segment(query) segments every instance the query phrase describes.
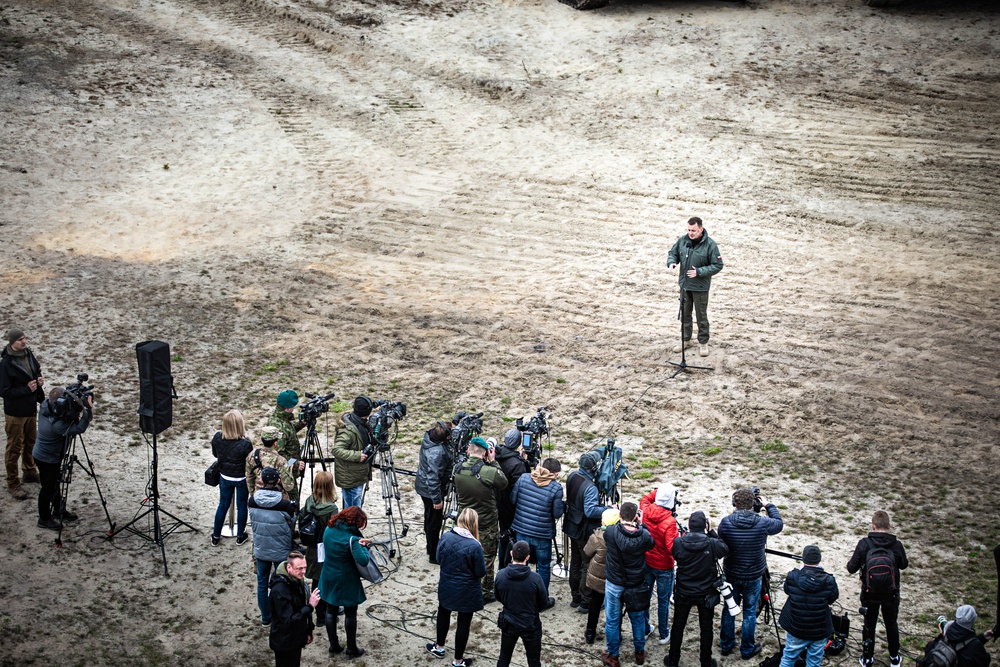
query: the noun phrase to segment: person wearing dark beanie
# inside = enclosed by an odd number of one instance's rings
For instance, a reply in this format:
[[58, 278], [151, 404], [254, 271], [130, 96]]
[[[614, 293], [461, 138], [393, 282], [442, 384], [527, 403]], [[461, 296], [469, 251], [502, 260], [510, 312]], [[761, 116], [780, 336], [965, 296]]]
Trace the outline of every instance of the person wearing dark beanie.
[[[8, 491], [16, 500], [24, 500], [28, 496], [21, 483], [40, 483], [39, 472], [32, 455], [37, 433], [37, 423], [38, 405], [45, 400], [44, 383], [40, 366], [32, 351], [27, 345], [27, 339], [22, 329], [11, 327], [7, 333], [8, 343], [0, 354], [0, 395], [3, 399], [5, 418], [6, 441], [5, 460]], [[24, 476], [19, 476], [19, 462]]]
[[673, 620], [670, 635], [670, 649], [663, 661], [667, 667], [678, 667], [684, 632], [692, 606], [698, 609], [700, 636], [700, 667], [716, 667], [717, 663], [712, 657], [714, 607], [719, 603], [719, 594], [715, 585], [718, 574], [718, 560], [728, 554], [728, 546], [719, 538], [703, 511], [695, 511], [688, 519], [689, 532], [674, 540], [671, 551], [677, 568], [674, 589]]
[[806, 667], [819, 667], [824, 655], [826, 643], [833, 632], [832, 615], [829, 607], [839, 596], [839, 591], [835, 578], [820, 566], [821, 552], [818, 546], [808, 545], [802, 552], [803, 567], [789, 572], [783, 585], [788, 598], [781, 612], [779, 623], [786, 632], [786, 641], [782, 656], [780, 667], [793, 667], [801, 654], [805, 652]]
[[336, 485], [342, 488], [343, 508], [362, 506], [365, 485], [372, 479], [372, 467], [368, 462], [368, 455], [364, 451], [373, 444], [368, 427], [368, 418], [374, 406], [372, 400], [365, 396], [358, 396], [353, 403], [353, 411], [342, 414], [339, 420], [332, 450], [335, 461], [334, 473]]

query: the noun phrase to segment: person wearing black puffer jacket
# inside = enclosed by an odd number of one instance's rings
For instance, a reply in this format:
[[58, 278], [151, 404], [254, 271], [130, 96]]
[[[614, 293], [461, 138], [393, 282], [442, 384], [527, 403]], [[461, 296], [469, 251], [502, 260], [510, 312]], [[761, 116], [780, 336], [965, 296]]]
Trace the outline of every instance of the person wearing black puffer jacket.
[[716, 667], [716, 662], [711, 656], [712, 652], [714, 607], [719, 603], [719, 593], [715, 585], [718, 575], [718, 560], [728, 554], [729, 549], [714, 530], [704, 512], [696, 511], [688, 519], [689, 532], [673, 541], [672, 553], [676, 566], [676, 576], [674, 586], [674, 609], [673, 624], [670, 635], [670, 650], [664, 661], [665, 667], [678, 667], [685, 627], [692, 607], [698, 608], [700, 635], [700, 667]]
[[783, 588], [788, 598], [780, 614], [779, 623], [786, 632], [786, 642], [779, 667], [793, 667], [802, 652], [806, 653], [806, 667], [819, 667], [823, 658], [826, 644], [833, 632], [832, 615], [829, 607], [839, 596], [839, 591], [835, 578], [820, 567], [821, 551], [816, 545], [808, 545], [802, 552], [803, 567], [788, 573]]
[[[732, 495], [732, 502], [736, 511], [722, 519], [718, 529], [719, 537], [729, 546], [729, 553], [724, 562], [725, 578], [732, 585], [734, 599], [738, 605], [742, 601], [743, 616], [739, 649], [742, 658], [747, 661], [760, 653], [761, 646], [755, 643], [755, 633], [758, 603], [760, 598], [763, 574], [767, 568], [765, 550], [768, 536], [780, 533], [783, 528], [783, 522], [777, 507], [748, 488], [740, 488]], [[720, 627], [720, 648], [723, 656], [728, 656], [735, 649], [735, 623], [733, 615], [722, 613]], [[768, 516], [763, 516], [752, 510], [757, 499], [766, 511]]]
[[419, 455], [419, 461], [415, 478], [414, 489], [422, 499], [424, 510], [424, 529], [427, 555], [431, 564], [437, 564], [436, 556], [443, 520], [444, 494], [451, 476], [454, 460], [450, 442], [452, 427], [451, 422], [439, 421], [424, 434]]
[[495, 597], [503, 606], [503, 618], [501, 628], [501, 646], [497, 667], [509, 667], [514, 649], [519, 638], [524, 644], [528, 667], [541, 667], [541, 642], [543, 634], [539, 612], [547, 606], [547, 591], [539, 575], [527, 566], [531, 548], [525, 541], [516, 541], [511, 550], [511, 563], [497, 574], [495, 585]]
[[306, 569], [306, 560], [301, 552], [290, 552], [286, 561], [278, 566], [270, 581], [269, 605], [271, 609], [272, 621], [269, 636], [269, 646], [275, 654], [275, 667], [299, 667], [303, 647], [312, 642], [314, 629], [313, 610], [320, 602], [320, 591], [315, 588], [309, 596], [303, 579]]
[[248, 490], [245, 471], [247, 458], [253, 450], [252, 442], [245, 437], [245, 424], [242, 414], [236, 410], [231, 410], [224, 415], [221, 431], [215, 433], [211, 443], [213, 455], [217, 458], [220, 475], [219, 485], [220, 499], [216, 512], [211, 540], [212, 545], [216, 546], [220, 543], [222, 526], [227, 512], [235, 495], [237, 511], [237, 544], [242, 545], [247, 541], [246, 528], [248, 513]]
[[[626, 590], [638, 588], [644, 584], [646, 567], [646, 553], [656, 545], [646, 526], [641, 523], [641, 516], [635, 503], [627, 502], [622, 504], [620, 511], [620, 522], [606, 529], [604, 537], [607, 549], [606, 558], [605, 611], [605, 634], [607, 650], [601, 657], [603, 663], [609, 667], [619, 667], [619, 653], [621, 641], [621, 629], [623, 600]], [[632, 629], [636, 664], [644, 664], [646, 618], [644, 611], [627, 610]]]

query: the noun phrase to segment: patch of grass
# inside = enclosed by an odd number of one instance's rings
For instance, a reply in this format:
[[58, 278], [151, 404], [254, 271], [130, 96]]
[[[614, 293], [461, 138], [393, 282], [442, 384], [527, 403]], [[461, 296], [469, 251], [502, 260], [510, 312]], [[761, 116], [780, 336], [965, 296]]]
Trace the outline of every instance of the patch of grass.
[[788, 447], [782, 440], [775, 438], [762, 444], [760, 449], [764, 451], [784, 452], [788, 452]]
[[653, 458], [641, 461], [640, 466], [645, 469], [659, 467], [660, 463], [659, 459]]
[[640, 470], [631, 475], [633, 479], [649, 479], [653, 477], [653, 473], [647, 470]]
[[711, 447], [702, 450], [702, 454], [706, 456], [714, 456], [722, 452], [722, 448], [718, 447]]
[[566, 383], [566, 380], [563, 378], [557, 378], [555, 382], [561, 384]]

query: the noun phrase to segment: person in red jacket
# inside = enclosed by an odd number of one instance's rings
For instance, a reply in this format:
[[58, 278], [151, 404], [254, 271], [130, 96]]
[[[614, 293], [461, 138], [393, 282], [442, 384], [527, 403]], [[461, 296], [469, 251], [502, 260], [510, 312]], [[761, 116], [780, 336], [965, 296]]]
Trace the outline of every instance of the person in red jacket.
[[[672, 555], [673, 542], [679, 533], [674, 515], [678, 491], [671, 484], [665, 483], [642, 498], [640, 504], [643, 520], [654, 540], [655, 547], [646, 553], [646, 571], [645, 580], [652, 596], [654, 582], [656, 587], [659, 636], [660, 645], [668, 644], [670, 637], [670, 627], [669, 623], [670, 603], [674, 582], [674, 559]], [[656, 628], [649, 623], [650, 610], [646, 610], [646, 631], [648, 637]]]

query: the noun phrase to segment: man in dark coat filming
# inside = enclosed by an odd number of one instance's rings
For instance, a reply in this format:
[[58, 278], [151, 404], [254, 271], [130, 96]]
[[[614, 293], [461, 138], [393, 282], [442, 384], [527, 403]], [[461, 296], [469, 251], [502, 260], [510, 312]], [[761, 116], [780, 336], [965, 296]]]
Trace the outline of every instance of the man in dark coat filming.
[[275, 667], [299, 667], [303, 648], [313, 640], [313, 610], [320, 602], [320, 589], [315, 589], [309, 595], [303, 578], [307, 567], [305, 556], [299, 552], [291, 552], [284, 563], [279, 564], [270, 581], [269, 602], [272, 620], [269, 638], [269, 645], [275, 655]]
[[703, 357], [708, 355], [709, 351], [708, 345], [710, 334], [707, 310], [712, 276], [723, 270], [723, 261], [718, 247], [705, 230], [701, 218], [693, 217], [688, 220], [687, 233], [676, 241], [668, 254], [667, 263], [670, 270], [679, 267], [679, 282], [683, 300], [682, 317], [682, 343], [673, 348], [673, 352], [678, 353], [693, 345], [692, 308], [695, 312], [698, 326], [699, 355]]
[[839, 590], [835, 578], [820, 567], [821, 551], [816, 545], [808, 545], [802, 552], [803, 567], [789, 572], [784, 583], [784, 590], [788, 598], [781, 612], [779, 623], [786, 632], [786, 641], [779, 667], [793, 667], [802, 651], [806, 653], [806, 667], [819, 667], [823, 657], [826, 644], [833, 632], [832, 615], [829, 605], [839, 597]]
[[59, 531], [62, 527], [62, 521], [74, 521], [78, 516], [65, 508], [60, 494], [61, 468], [67, 445], [73, 437], [86, 431], [92, 418], [93, 396], [87, 396], [85, 404], [79, 404], [73, 396], [67, 395], [63, 387], [55, 387], [50, 391], [39, 412], [38, 431], [32, 455], [40, 473], [41, 488], [38, 498], [38, 527]]

